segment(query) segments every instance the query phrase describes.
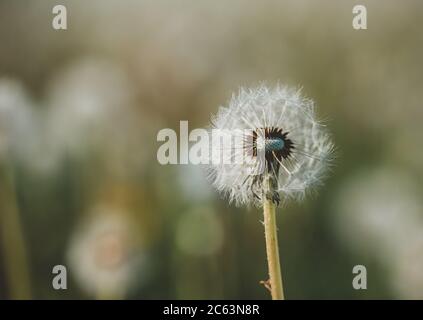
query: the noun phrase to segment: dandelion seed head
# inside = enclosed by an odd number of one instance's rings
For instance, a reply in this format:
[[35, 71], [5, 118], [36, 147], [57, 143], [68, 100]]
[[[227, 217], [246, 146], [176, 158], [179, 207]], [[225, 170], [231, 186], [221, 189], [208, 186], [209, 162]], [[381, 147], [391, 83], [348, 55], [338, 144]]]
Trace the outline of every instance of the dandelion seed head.
[[[216, 115], [212, 117], [212, 129], [216, 129], [220, 132], [224, 131], [235, 143], [230, 144], [230, 160], [241, 154], [251, 161], [235, 162], [218, 162], [215, 155], [222, 156], [218, 153], [229, 146], [212, 141], [210, 154], [212, 159], [209, 166], [209, 177], [216, 189], [237, 205], [253, 205], [261, 206], [263, 197], [269, 189], [266, 181], [270, 178], [273, 183], [273, 191], [285, 198], [302, 199], [307, 191], [314, 186], [321, 184], [330, 164], [333, 151], [333, 145], [324, 125], [316, 119], [313, 101], [302, 96], [300, 90], [279, 85], [272, 88], [263, 85], [250, 89], [241, 88], [237, 94], [232, 96], [228, 107], [220, 107]], [[254, 161], [260, 153], [264, 154], [264, 161]]]

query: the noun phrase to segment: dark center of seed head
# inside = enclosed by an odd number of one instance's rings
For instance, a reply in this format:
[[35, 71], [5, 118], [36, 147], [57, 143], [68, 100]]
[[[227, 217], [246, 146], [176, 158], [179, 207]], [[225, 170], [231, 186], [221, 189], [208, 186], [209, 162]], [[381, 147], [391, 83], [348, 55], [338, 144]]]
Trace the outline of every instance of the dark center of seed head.
[[283, 149], [285, 145], [285, 142], [282, 138], [276, 137], [270, 137], [265, 139], [265, 152], [271, 152], [284, 150]]

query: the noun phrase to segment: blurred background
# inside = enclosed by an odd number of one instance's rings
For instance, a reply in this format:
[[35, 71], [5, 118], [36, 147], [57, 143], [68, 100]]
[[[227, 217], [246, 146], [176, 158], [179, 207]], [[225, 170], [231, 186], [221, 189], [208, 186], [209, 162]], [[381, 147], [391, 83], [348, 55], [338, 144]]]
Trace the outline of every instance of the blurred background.
[[[165, 128], [179, 129], [179, 120], [189, 120], [190, 129], [208, 126], [210, 116], [241, 86], [253, 86], [263, 81], [303, 87], [303, 93], [315, 100], [320, 117], [327, 120], [338, 150], [334, 172], [317, 194], [300, 203], [289, 203], [278, 211], [280, 250], [287, 299], [423, 299], [423, 189], [422, 108], [423, 4], [420, 0], [359, 1], [368, 8], [368, 31], [352, 29], [352, 8], [358, 1], [313, 0], [267, 1], [138, 1], [134, 0], [114, 1], [14, 1], [0, 0], [0, 299], [269, 299], [268, 292], [259, 282], [268, 278], [261, 210], [232, 207], [210, 188], [200, 167], [185, 165], [161, 166], [156, 159], [158, 130]], [[52, 29], [52, 7], [57, 4], [66, 5], [68, 15], [66, 32]], [[368, 290], [352, 289], [353, 267], [360, 264], [367, 266]], [[67, 290], [53, 290], [54, 265], [67, 266]]]

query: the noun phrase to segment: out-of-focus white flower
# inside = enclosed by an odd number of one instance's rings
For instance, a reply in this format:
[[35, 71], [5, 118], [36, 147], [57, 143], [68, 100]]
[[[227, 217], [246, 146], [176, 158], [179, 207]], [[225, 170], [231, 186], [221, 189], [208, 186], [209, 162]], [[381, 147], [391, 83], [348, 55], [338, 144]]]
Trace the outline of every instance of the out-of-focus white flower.
[[345, 243], [354, 250], [357, 254], [370, 256], [378, 260], [389, 274], [388, 278], [395, 293], [401, 298], [423, 298], [423, 238], [422, 234], [423, 226], [423, 205], [418, 192], [418, 186], [409, 175], [394, 168], [385, 167], [372, 171], [367, 170], [355, 175], [340, 186], [333, 210], [335, 224], [334, 227], [341, 242]]
[[125, 213], [110, 207], [99, 207], [94, 210], [89, 221], [81, 225], [79, 230], [73, 236], [68, 254], [68, 258], [70, 266], [81, 288], [97, 297], [118, 298], [122, 298], [129, 287], [139, 265], [140, 261], [139, 253], [137, 249], [134, 233], [128, 220], [125, 219]]
[[109, 173], [118, 176], [128, 176], [146, 168], [148, 163], [156, 160], [149, 151], [155, 149], [155, 142], [154, 135], [161, 126], [161, 121], [150, 112], [139, 109], [134, 100], [134, 89], [125, 71], [118, 65], [107, 60], [88, 57], [71, 64], [52, 79], [48, 91], [47, 102], [48, 106], [46, 124], [47, 140], [50, 154], [56, 154], [59, 161], [65, 154], [74, 157], [83, 157], [94, 152], [102, 153], [102, 164], [106, 166]]
[[221, 221], [214, 211], [209, 208], [201, 206], [196, 206], [189, 211], [182, 215], [177, 225], [176, 236], [176, 242], [180, 250], [185, 253], [198, 256], [205, 256], [215, 254], [222, 247], [224, 233]]
[[131, 84], [124, 72], [118, 65], [105, 60], [90, 58], [86, 58], [70, 65], [62, 72], [52, 79], [49, 87], [47, 100], [49, 106], [48, 123], [49, 133], [55, 145], [60, 148], [64, 147], [73, 152], [79, 152], [102, 141], [112, 142], [114, 137], [127, 127], [127, 120], [131, 118], [131, 111], [128, 107], [131, 101]]
[[407, 243], [403, 243], [401, 250], [395, 251], [390, 263], [390, 267], [392, 271], [389, 278], [391, 281], [393, 288], [402, 299], [423, 299], [423, 235], [420, 229], [419, 232], [414, 232], [409, 236], [409, 240]]
[[30, 145], [29, 141], [31, 141], [34, 136], [35, 120], [35, 115], [31, 101], [26, 91], [21, 84], [11, 79], [0, 79], [0, 154], [10, 151], [20, 154]]
[[421, 201], [416, 193], [417, 187], [413, 181], [408, 175], [400, 172], [394, 168], [381, 168], [373, 171], [357, 174], [340, 187], [334, 206], [335, 227], [341, 239], [346, 240], [354, 248], [361, 252], [367, 252], [372, 254], [376, 251], [381, 255], [391, 255], [393, 250], [399, 250], [409, 242], [408, 238], [414, 230], [422, 227], [423, 220], [421, 214], [423, 209]]
[[0, 155], [8, 154], [14, 161], [20, 163], [25, 167], [40, 172], [50, 169], [55, 163], [57, 159], [56, 154], [49, 149], [49, 137], [45, 129], [41, 111], [21, 83], [11, 79], [0, 79]]
[[[320, 184], [328, 166], [333, 149], [333, 145], [323, 125], [316, 120], [313, 101], [301, 96], [300, 91], [282, 86], [271, 88], [263, 86], [251, 89], [241, 89], [238, 94], [233, 96], [228, 107], [221, 107], [216, 115], [212, 120], [212, 128], [229, 136], [229, 140], [233, 142], [229, 147], [220, 143], [212, 143], [210, 172], [210, 176], [215, 187], [238, 205], [249, 204], [253, 203], [260, 206], [263, 195], [279, 203], [279, 192], [286, 198], [290, 197], [300, 199], [310, 187]], [[213, 158], [220, 155], [220, 151], [225, 152], [224, 148], [230, 148], [232, 159], [246, 157], [253, 161], [248, 161], [226, 163]], [[254, 161], [260, 151], [264, 154], [263, 161]]]

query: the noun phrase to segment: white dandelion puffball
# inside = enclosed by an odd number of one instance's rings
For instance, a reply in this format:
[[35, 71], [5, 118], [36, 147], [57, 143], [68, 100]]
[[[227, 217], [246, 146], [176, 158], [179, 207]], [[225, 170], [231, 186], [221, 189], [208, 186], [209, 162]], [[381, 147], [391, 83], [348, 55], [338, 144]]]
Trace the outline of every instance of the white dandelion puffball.
[[[324, 125], [316, 120], [313, 101], [302, 96], [298, 90], [278, 85], [272, 89], [262, 85], [256, 88], [246, 89], [240, 89], [238, 95], [233, 95], [228, 107], [220, 107], [217, 114], [212, 119], [212, 138], [209, 169], [210, 177], [215, 188], [226, 196], [237, 205], [262, 205], [263, 196], [279, 204], [280, 197], [301, 199], [310, 187], [320, 184], [328, 168], [333, 149], [333, 145]], [[216, 131], [223, 136], [224, 143], [219, 139], [212, 139]]]

